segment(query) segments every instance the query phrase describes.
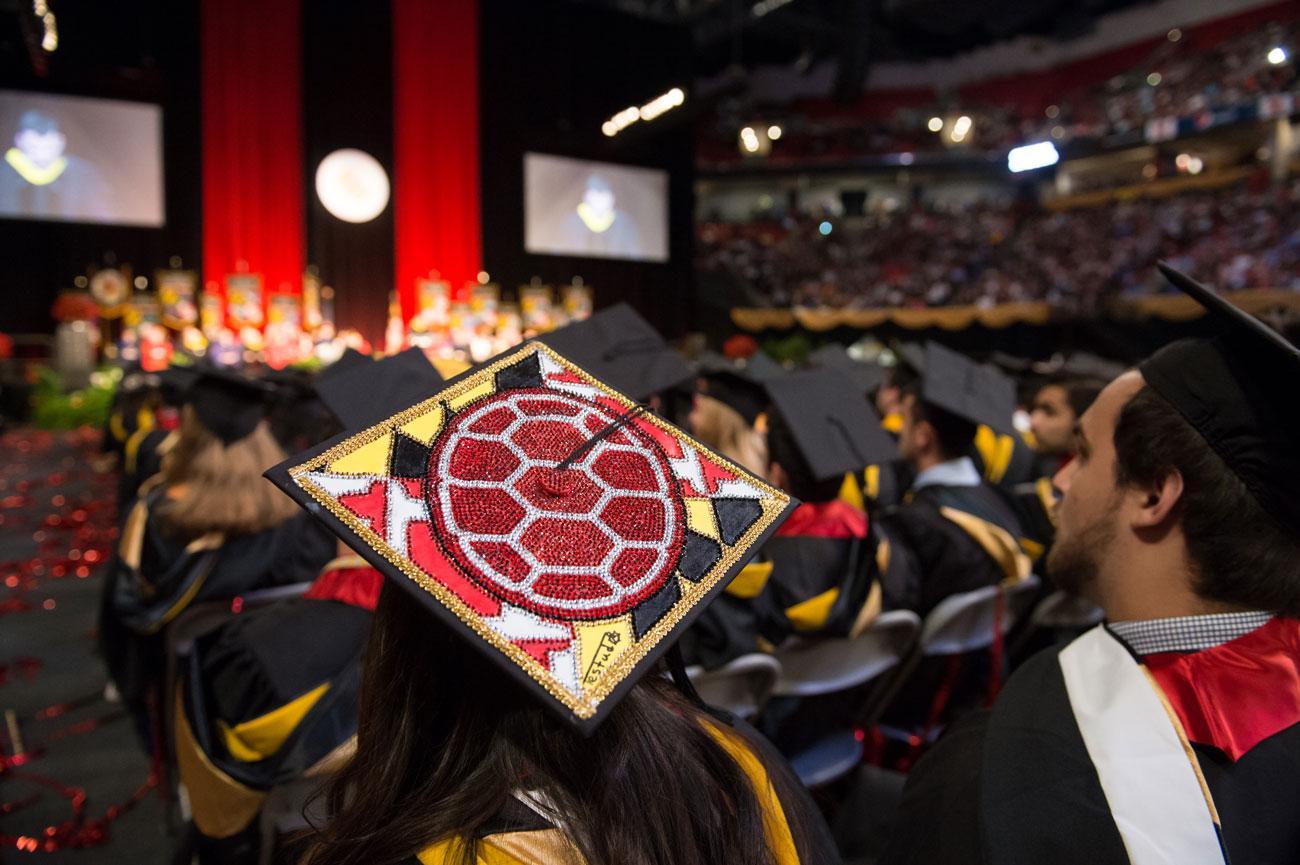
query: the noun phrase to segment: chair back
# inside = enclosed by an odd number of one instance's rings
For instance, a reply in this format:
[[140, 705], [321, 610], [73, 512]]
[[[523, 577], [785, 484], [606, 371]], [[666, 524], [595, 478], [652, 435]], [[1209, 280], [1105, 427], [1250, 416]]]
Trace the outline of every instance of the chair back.
[[916, 614], [905, 610], [883, 612], [858, 637], [796, 640], [783, 645], [776, 654], [782, 670], [773, 693], [780, 696], [808, 697], [848, 690], [875, 679], [898, 666], [913, 648], [922, 624]]
[[688, 667], [687, 672], [695, 688], [705, 703], [725, 710], [742, 719], [753, 719], [768, 701], [781, 670], [780, 662], [769, 654], [753, 653], [738, 657], [719, 668], [709, 671], [697, 666]]
[[1036, 576], [1030, 575], [1006, 587], [994, 585], [950, 596], [937, 605], [925, 619], [920, 638], [921, 655], [929, 657], [963, 654], [989, 648], [994, 642], [995, 622], [1004, 636], [1025, 613], [1041, 583]]

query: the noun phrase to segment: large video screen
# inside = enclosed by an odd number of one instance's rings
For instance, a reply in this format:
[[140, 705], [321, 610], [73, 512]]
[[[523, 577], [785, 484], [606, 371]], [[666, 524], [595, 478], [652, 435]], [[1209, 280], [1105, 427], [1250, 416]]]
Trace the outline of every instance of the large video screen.
[[0, 217], [9, 218], [161, 227], [164, 223], [163, 186], [161, 150], [161, 111], [158, 106], [140, 103], [0, 90], [0, 148], [5, 151], [0, 167]]
[[524, 157], [525, 250], [531, 253], [580, 256], [654, 262], [668, 261], [668, 177], [665, 171], [530, 153]]

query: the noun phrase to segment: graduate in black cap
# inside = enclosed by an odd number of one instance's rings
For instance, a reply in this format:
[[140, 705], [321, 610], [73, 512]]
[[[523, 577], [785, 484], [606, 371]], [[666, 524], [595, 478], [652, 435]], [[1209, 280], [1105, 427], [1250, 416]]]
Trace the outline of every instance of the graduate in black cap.
[[1102, 607], [1108, 620], [1065, 647], [1038, 654], [1015, 673], [992, 710], [962, 721], [918, 764], [908, 782], [901, 823], [884, 863], [951, 863], [1267, 863], [1296, 862], [1300, 848], [1300, 566], [1300, 405], [1290, 392], [1300, 375], [1300, 350], [1201, 285], [1161, 265], [1167, 279], [1205, 306], [1218, 327], [1217, 337], [1174, 342], [1108, 385], [1077, 426], [1079, 456], [1058, 473], [1060, 528], [1048, 564], [1057, 581], [1080, 590]]
[[179, 439], [162, 461], [162, 471], [146, 484], [126, 517], [106, 584], [100, 636], [113, 680], [129, 706], [143, 719], [146, 700], [156, 693], [162, 658], [162, 636], [168, 623], [193, 603], [228, 598], [257, 587], [310, 581], [333, 556], [335, 544], [327, 533], [293, 506], [292, 501], [259, 481], [260, 473], [284, 456], [265, 419], [271, 389], [236, 373], [206, 368], [189, 389], [188, 402], [182, 412]]
[[765, 367], [766, 356], [759, 354], [760, 361], [734, 362], [717, 355], [707, 355], [699, 360], [699, 375], [687, 424], [692, 434], [703, 443], [756, 474], [765, 475], [767, 468], [767, 453], [762, 428], [769, 400], [764, 384], [765, 377], [781, 376], [783, 370], [772, 361]]
[[[246, 611], [196, 640], [175, 695], [174, 736], [180, 780], [188, 792], [193, 825], [193, 851], [201, 865], [258, 862], [262, 840], [257, 817], [273, 789], [300, 802], [312, 781], [348, 757], [355, 733], [361, 658], [383, 577], [372, 567], [340, 542], [337, 557], [326, 564], [304, 594]], [[366, 419], [399, 412], [439, 389], [442, 380], [419, 349], [373, 362], [359, 355], [332, 365], [316, 382], [315, 394], [332, 416], [305, 445], [310, 447], [341, 430], [347, 420], [362, 426]], [[296, 391], [285, 397], [300, 406], [308, 399]], [[305, 421], [299, 418], [292, 427], [309, 435]]]
[[[563, 356], [534, 341], [488, 362], [403, 411], [336, 438], [273, 469], [268, 476], [385, 575], [362, 673], [356, 756], [334, 777], [323, 800], [327, 813], [308, 855], [312, 864], [480, 861], [511, 865], [546, 862], [807, 864], [836, 861], [824, 826], [787, 766], [755, 735], [692, 701], [675, 641], [795, 506], [788, 496], [708, 449]], [[677, 685], [660, 674], [665, 655]]]
[[916, 474], [903, 505], [881, 512], [880, 522], [914, 558], [915, 566], [904, 571], [912, 580], [911, 584], [886, 584], [888, 606], [911, 609], [923, 616], [947, 596], [1026, 577], [1031, 563], [1020, 547], [1022, 528], [1010, 505], [981, 476], [969, 454], [979, 424], [1009, 428], [1015, 397], [1013, 384], [994, 370], [977, 365], [959, 353], [932, 342], [926, 346], [925, 377], [907, 389], [902, 404], [903, 425], [899, 437], [899, 452]]

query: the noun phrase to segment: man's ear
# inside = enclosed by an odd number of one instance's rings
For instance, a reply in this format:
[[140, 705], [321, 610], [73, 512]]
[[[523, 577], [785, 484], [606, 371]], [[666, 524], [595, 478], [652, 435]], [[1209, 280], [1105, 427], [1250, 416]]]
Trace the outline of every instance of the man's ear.
[[768, 466], [767, 479], [771, 485], [783, 490], [787, 490], [789, 478], [782, 466], [777, 461], [771, 461]]
[[1130, 494], [1136, 501], [1136, 506], [1132, 520], [1132, 524], [1135, 529], [1159, 527], [1164, 524], [1173, 512], [1181, 498], [1184, 490], [1184, 481], [1179, 471], [1171, 471], [1158, 483], [1149, 487], [1132, 490]]

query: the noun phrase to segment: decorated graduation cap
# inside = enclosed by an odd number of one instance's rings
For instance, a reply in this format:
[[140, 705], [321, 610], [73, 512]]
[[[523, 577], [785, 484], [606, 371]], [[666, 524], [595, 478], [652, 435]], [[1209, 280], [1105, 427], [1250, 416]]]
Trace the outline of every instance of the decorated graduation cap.
[[694, 373], [683, 358], [669, 346], [660, 334], [628, 304], [622, 303], [596, 313], [586, 320], [573, 323], [536, 338], [619, 392], [639, 401], [691, 379]]
[[315, 385], [316, 392], [330, 410], [347, 429], [356, 429], [368, 426], [424, 399], [441, 384], [442, 378], [419, 348], [412, 348], [378, 361], [372, 361], [359, 353], [345, 361], [346, 353], [331, 369], [331, 374], [320, 377]]
[[359, 431], [343, 435], [270, 471], [269, 477], [435, 616], [469, 640], [556, 712], [583, 731], [590, 732], [737, 572], [794, 505], [788, 496], [713, 452], [546, 346], [533, 341], [441, 387], [431, 387], [422, 401]]
[[202, 368], [187, 391], [187, 399], [201, 423], [227, 446], [250, 435], [265, 416], [275, 391], [271, 385], [248, 377], [238, 372], [212, 366]]
[[822, 368], [794, 372], [768, 384], [774, 406], [791, 432], [798, 448], [816, 479], [822, 481], [897, 457], [897, 449], [893, 440], [881, 427], [880, 419], [864, 399], [854, 399], [855, 382], [839, 370]]
[[830, 343], [815, 350], [809, 356], [809, 360], [815, 367], [836, 369], [853, 381], [859, 391], [864, 395], [872, 393], [885, 381], [885, 370], [877, 364], [863, 362], [853, 359], [844, 347], [835, 343]]
[[1016, 409], [1016, 389], [1014, 381], [991, 366], [978, 364], [967, 357], [936, 342], [931, 341], [926, 343], [922, 376], [921, 398], [927, 403], [978, 425], [985, 425], [1000, 433], [1014, 433], [1012, 418]]
[[1300, 379], [1300, 351], [1277, 332], [1189, 277], [1160, 262], [1159, 269], [1172, 284], [1204, 306], [1218, 327], [1218, 335], [1208, 339], [1183, 339], [1168, 345], [1138, 366], [1148, 386], [1161, 395], [1190, 423], [1265, 509], [1288, 531], [1300, 530], [1300, 406], [1291, 391]]

